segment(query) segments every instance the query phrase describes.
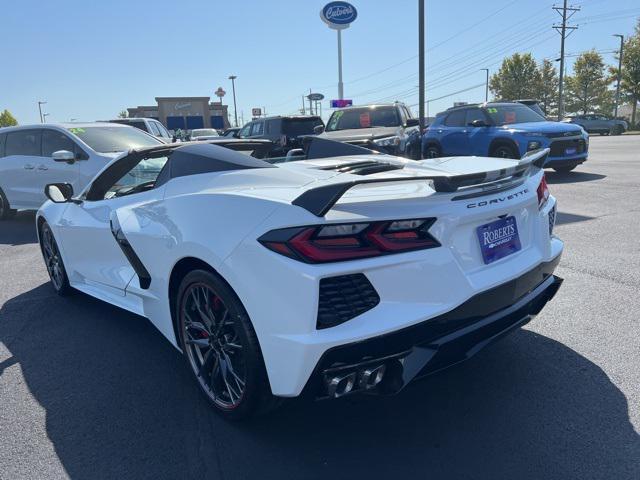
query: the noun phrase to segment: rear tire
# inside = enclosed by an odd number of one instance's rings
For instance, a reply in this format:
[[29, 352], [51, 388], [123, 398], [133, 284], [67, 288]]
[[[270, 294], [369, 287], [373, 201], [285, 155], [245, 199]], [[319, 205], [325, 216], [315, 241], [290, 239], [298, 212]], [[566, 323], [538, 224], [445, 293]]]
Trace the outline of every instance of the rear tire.
[[14, 217], [16, 213], [16, 210], [10, 208], [10, 205], [1, 188], [0, 191], [0, 221], [9, 219]]
[[491, 157], [506, 158], [515, 159], [519, 158], [518, 154], [513, 147], [503, 144], [495, 147], [491, 150], [490, 155]]
[[52, 285], [56, 293], [61, 296], [66, 296], [72, 291], [60, 252], [56, 240], [50, 227], [46, 222], [42, 222], [39, 233], [41, 250]]
[[176, 317], [180, 344], [187, 362], [202, 393], [218, 414], [228, 419], [239, 420], [269, 411], [278, 406], [280, 400], [272, 395], [258, 340], [247, 313], [235, 293], [220, 277], [206, 270], [194, 270], [186, 275], [179, 287], [176, 300]]

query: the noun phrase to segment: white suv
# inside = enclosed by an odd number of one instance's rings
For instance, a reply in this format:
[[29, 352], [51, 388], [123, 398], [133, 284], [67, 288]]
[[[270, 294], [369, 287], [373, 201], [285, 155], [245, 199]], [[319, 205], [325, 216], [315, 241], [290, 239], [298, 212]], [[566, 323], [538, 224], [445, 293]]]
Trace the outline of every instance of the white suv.
[[81, 191], [102, 168], [120, 153], [135, 148], [162, 144], [160, 140], [137, 129], [129, 126], [103, 123], [71, 123], [69, 124], [45, 124], [4, 128], [0, 128], [0, 220], [10, 217], [18, 209], [37, 210], [45, 201], [44, 186], [50, 183], [71, 183], [76, 191]]

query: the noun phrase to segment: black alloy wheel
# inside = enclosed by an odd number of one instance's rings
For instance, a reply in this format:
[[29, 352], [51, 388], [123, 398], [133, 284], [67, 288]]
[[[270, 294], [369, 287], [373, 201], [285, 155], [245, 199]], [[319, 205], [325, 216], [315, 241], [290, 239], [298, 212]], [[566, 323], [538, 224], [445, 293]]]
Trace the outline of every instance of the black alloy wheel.
[[46, 267], [52, 284], [57, 294], [63, 296], [67, 295], [71, 289], [69, 284], [67, 275], [60, 252], [52, 231], [48, 224], [45, 221], [40, 228], [40, 245]]
[[196, 270], [186, 275], [179, 289], [176, 306], [181, 348], [202, 392], [219, 413], [228, 418], [241, 419], [269, 409], [275, 405], [269, 386], [257, 339], [247, 314], [237, 296], [221, 278], [208, 271]]
[[440, 156], [441, 154], [440, 149], [435, 145], [430, 145], [425, 149], [424, 153], [424, 157], [428, 159], [431, 158], [436, 158]]
[[515, 153], [513, 148], [507, 145], [503, 145], [496, 147], [493, 151], [491, 155], [493, 157], [504, 158], [508, 158], [513, 159], [518, 158], [516, 153]]

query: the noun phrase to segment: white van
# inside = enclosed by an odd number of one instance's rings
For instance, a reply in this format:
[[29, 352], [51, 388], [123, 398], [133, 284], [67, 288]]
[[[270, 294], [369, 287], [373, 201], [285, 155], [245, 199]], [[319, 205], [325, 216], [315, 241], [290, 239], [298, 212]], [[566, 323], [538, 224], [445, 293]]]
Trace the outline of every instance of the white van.
[[135, 148], [157, 145], [163, 143], [154, 137], [130, 126], [102, 123], [69, 123], [67, 124], [46, 124], [0, 128], [0, 220], [10, 217], [19, 209], [36, 210], [45, 202], [44, 186], [50, 183], [70, 183], [76, 192], [81, 191], [103, 167], [122, 152]]

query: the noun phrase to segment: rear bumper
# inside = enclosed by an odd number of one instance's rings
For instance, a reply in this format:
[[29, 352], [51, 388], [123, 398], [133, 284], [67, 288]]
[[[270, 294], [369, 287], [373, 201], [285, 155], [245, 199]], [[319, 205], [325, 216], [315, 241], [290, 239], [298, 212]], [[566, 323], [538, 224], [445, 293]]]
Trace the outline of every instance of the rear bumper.
[[[560, 255], [552, 261], [543, 263], [517, 278], [473, 297], [452, 311], [404, 329], [358, 342], [339, 346], [326, 351], [318, 363], [304, 390], [303, 394], [319, 398], [339, 396], [331, 387], [332, 382], [351, 375], [354, 381], [351, 393], [365, 390], [369, 393], [389, 394], [398, 392], [411, 381], [443, 369], [467, 359], [492, 342], [533, 319], [554, 296], [563, 281], [552, 273], [560, 260]], [[375, 371], [384, 364], [384, 375], [378, 384], [367, 383], [361, 379], [368, 372]]]
[[548, 157], [544, 165], [545, 168], [561, 167], [568, 166], [575, 166], [583, 163], [587, 160], [588, 156], [587, 152], [579, 155], [568, 157]]

